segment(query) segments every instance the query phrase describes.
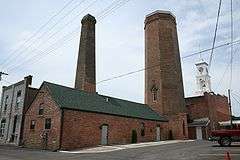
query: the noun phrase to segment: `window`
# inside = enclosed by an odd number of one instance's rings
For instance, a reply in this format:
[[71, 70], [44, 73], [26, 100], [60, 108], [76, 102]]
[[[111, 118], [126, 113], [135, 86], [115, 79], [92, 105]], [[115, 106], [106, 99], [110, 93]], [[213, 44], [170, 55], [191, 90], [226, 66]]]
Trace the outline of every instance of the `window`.
[[44, 109], [43, 108], [43, 104], [40, 104], [39, 108], [38, 115], [43, 115]]
[[7, 95], [5, 99], [4, 111], [5, 113], [7, 109], [8, 101], [9, 97]]
[[16, 103], [16, 107], [19, 107], [19, 105], [21, 101], [21, 91], [20, 89], [17, 93]]
[[141, 136], [145, 136], [145, 124], [143, 123], [141, 123]]
[[153, 102], [156, 102], [157, 100], [157, 91], [153, 91], [152, 93], [153, 97]]
[[51, 118], [46, 118], [45, 121], [45, 129], [51, 129]]
[[35, 128], [35, 124], [36, 124], [35, 120], [31, 120], [30, 129], [34, 130]]
[[158, 93], [158, 87], [154, 84], [151, 89], [152, 94], [152, 98], [153, 102], [156, 102], [158, 98], [157, 91]]
[[0, 131], [0, 137], [3, 137], [5, 132], [6, 120], [7, 119], [3, 119], [1, 120]]

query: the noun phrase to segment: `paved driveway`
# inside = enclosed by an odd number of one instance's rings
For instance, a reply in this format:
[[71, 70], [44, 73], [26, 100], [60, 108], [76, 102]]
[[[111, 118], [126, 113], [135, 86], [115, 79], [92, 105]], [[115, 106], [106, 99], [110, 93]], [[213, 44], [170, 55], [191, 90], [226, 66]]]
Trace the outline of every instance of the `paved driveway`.
[[0, 146], [0, 160], [80, 160], [106, 160], [110, 159], [117, 160], [219, 160], [224, 159], [224, 155], [226, 151], [230, 152], [233, 160], [240, 160], [240, 144], [235, 144], [231, 147], [220, 147], [216, 144], [206, 141], [196, 141], [192, 142], [184, 142], [180, 143], [168, 144], [156, 146], [149, 146], [137, 148], [131, 148], [109, 152], [101, 153], [86, 153], [82, 154], [78, 153], [77, 154], [67, 153], [52, 152], [35, 150], [28, 149], [4, 146]]

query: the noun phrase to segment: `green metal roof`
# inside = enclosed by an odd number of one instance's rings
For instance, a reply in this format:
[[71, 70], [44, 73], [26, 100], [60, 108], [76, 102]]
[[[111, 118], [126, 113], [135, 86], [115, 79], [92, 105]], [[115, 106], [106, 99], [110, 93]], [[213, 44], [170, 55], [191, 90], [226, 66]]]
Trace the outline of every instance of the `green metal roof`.
[[55, 84], [47, 82], [44, 82], [43, 85], [46, 85], [49, 89], [52, 97], [59, 106], [60, 108], [65, 109], [71, 109], [91, 112], [107, 114], [137, 118], [149, 120], [160, 121], [167, 121], [167, 119], [151, 109], [148, 105], [132, 102], [115, 98], [106, 96], [100, 95], [96, 93], [89, 93], [84, 91]]

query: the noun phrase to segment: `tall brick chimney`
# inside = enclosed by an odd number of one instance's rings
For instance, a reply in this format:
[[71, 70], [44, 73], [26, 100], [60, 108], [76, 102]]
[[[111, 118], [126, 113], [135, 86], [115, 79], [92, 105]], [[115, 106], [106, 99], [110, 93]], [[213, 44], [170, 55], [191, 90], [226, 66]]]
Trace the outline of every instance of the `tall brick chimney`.
[[174, 139], [183, 139], [187, 137], [187, 123], [186, 110], [184, 96], [183, 83], [179, 49], [177, 32], [175, 16], [171, 12], [167, 11], [156, 11], [146, 16], [145, 23], [145, 67], [148, 68], [145, 72], [145, 103], [152, 107], [152, 109], [156, 111], [161, 114], [168, 116], [169, 120], [169, 130], [171, 130]]
[[88, 14], [84, 16], [81, 22], [82, 25], [79, 49], [78, 57], [76, 74], [75, 83], [75, 88], [77, 89], [84, 90], [88, 92], [96, 92], [96, 85], [95, 56], [95, 29], [96, 19], [92, 15]]

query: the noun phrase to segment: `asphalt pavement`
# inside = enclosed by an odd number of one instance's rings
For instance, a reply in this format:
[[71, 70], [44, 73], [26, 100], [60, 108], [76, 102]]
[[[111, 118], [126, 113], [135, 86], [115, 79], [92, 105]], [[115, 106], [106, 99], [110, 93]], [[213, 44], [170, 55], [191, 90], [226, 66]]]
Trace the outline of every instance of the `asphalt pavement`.
[[187, 142], [165, 144], [163, 145], [147, 146], [136, 148], [129, 148], [122, 150], [118, 150], [109, 152], [97, 153], [70, 153], [54, 152], [38, 150], [22, 148], [10, 146], [0, 146], [0, 160], [220, 160], [224, 159], [225, 153], [230, 151], [230, 155], [233, 160], [240, 160], [240, 144], [238, 143], [232, 145], [232, 147], [220, 147], [218, 144], [206, 141], [185, 141]]

